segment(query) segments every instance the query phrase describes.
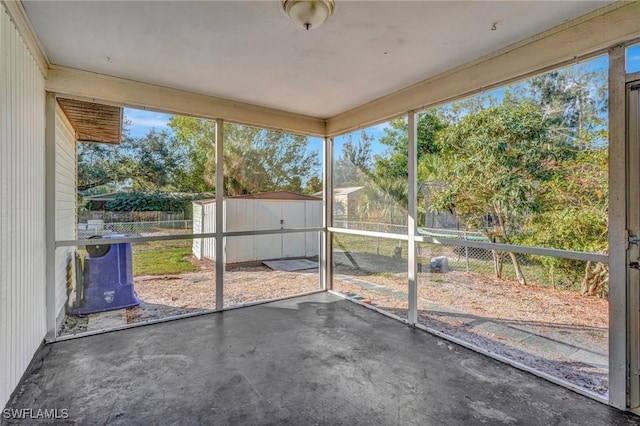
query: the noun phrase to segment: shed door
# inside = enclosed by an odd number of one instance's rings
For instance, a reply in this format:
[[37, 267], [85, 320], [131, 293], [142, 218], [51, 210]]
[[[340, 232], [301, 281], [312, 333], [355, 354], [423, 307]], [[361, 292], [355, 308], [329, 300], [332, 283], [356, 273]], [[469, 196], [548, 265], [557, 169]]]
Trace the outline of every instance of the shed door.
[[[305, 204], [303, 200], [299, 202], [282, 202], [282, 225], [283, 229], [305, 228]], [[297, 233], [293, 234], [282, 234], [282, 249], [283, 257], [301, 257], [305, 256], [306, 246], [304, 233]]]
[[[256, 230], [270, 230], [281, 229], [282, 226], [280, 222], [282, 215], [282, 203], [278, 202], [261, 200], [256, 200], [255, 205], [255, 216]], [[282, 236], [279, 234], [273, 234], [269, 235], [255, 235], [255, 242], [256, 258], [261, 260], [268, 259], [276, 259], [282, 257]]]

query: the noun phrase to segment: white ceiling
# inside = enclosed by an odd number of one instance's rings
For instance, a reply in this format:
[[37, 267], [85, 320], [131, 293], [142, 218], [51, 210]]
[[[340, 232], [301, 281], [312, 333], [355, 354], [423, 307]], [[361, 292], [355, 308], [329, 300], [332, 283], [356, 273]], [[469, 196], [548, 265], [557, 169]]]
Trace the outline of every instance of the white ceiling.
[[335, 12], [323, 26], [311, 31], [301, 30], [283, 14], [279, 1], [219, 1], [197, 2], [175, 1], [151, 2], [147, 1], [97, 2], [23, 1], [26, 12], [51, 63], [195, 92], [322, 118], [330, 117], [490, 53], [606, 5], [611, 1], [443, 1], [337, 1]]

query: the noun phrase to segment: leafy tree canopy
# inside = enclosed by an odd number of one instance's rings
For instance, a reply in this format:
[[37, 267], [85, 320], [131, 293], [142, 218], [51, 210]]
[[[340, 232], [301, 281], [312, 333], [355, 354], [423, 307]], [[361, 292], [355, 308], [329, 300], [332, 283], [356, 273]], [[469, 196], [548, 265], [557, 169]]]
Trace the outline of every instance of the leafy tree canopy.
[[455, 211], [469, 226], [482, 228], [487, 214], [497, 215], [499, 226], [486, 231], [491, 239], [506, 243], [511, 242], [510, 233], [520, 227], [522, 217], [540, 210], [543, 183], [551, 179], [550, 167], [565, 154], [552, 144], [548, 136], [544, 118], [537, 105], [524, 101], [516, 105], [498, 105], [464, 117], [458, 124], [450, 126], [439, 133], [436, 140], [441, 152], [444, 165], [441, 171], [441, 178], [447, 185], [434, 195], [432, 209], [439, 211]]
[[343, 143], [341, 155], [336, 159], [333, 172], [334, 176], [334, 185], [338, 187], [363, 185], [368, 181], [369, 177], [372, 173], [372, 165], [371, 142], [375, 139], [364, 131], [361, 131], [358, 139], [354, 141], [353, 134], [346, 135]]
[[[124, 211], [122, 212], [137, 211], [139, 212], [146, 211], [183, 212], [186, 204], [199, 197], [189, 194], [182, 194], [158, 192], [153, 192], [147, 193], [135, 191], [125, 193], [121, 193], [117, 195], [115, 200], [106, 202], [105, 209], [108, 211]], [[91, 210], [91, 202], [89, 202], [87, 207]]]
[[[308, 150], [308, 142], [305, 136], [233, 124], [224, 123], [224, 146], [225, 194], [235, 195], [276, 190], [287, 190], [296, 192], [315, 191], [318, 187], [318, 179], [320, 162], [318, 152]], [[191, 117], [173, 117], [169, 124], [176, 136], [177, 141], [188, 154], [190, 175], [195, 187], [210, 190], [215, 189], [215, 122]]]
[[[405, 117], [390, 121], [390, 127], [385, 128], [385, 135], [380, 138], [380, 142], [389, 147], [389, 152], [384, 155], [377, 155], [375, 158], [375, 174], [379, 179], [398, 178], [406, 179], [408, 172], [408, 124]], [[438, 114], [436, 110], [429, 110], [419, 114], [416, 122], [417, 132], [417, 152], [418, 158], [431, 154], [437, 154], [439, 149], [435, 142], [435, 138], [436, 134], [448, 125]]]

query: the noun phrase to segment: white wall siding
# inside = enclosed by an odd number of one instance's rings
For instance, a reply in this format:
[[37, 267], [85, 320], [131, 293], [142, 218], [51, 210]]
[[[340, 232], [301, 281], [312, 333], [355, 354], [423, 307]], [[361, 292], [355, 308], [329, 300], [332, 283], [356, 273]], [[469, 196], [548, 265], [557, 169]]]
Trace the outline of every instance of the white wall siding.
[[[322, 202], [319, 207], [316, 201], [305, 201], [305, 219], [306, 227], [322, 227], [323, 220], [322, 217]], [[320, 236], [319, 232], [304, 233], [306, 249], [306, 256], [310, 257], [319, 255], [319, 246]]]
[[[202, 233], [215, 233], [215, 220], [216, 210], [215, 203], [209, 203], [203, 204], [202, 227]], [[208, 257], [215, 260], [215, 238], [206, 238], [201, 241], [202, 246], [201, 251], [204, 257]], [[212, 253], [209, 257], [207, 253]]]
[[[55, 236], [56, 240], [71, 240], [76, 239], [76, 134], [61, 108], [57, 104], [55, 124], [56, 156], [55, 169], [56, 183], [55, 206], [56, 212], [55, 217], [56, 225]], [[74, 248], [68, 247], [56, 248], [55, 261], [55, 281], [56, 291], [55, 302], [56, 306], [55, 311], [58, 325], [64, 317], [65, 309], [70, 294], [75, 290], [74, 261]]]
[[43, 76], [5, 9], [0, 2], [0, 408], [4, 406], [46, 334], [45, 243], [45, 147], [44, 143], [45, 117], [45, 93]]
[[[268, 230], [322, 227], [322, 201], [242, 199], [229, 199], [224, 201], [225, 232]], [[225, 238], [224, 263], [234, 263], [290, 257], [309, 257], [318, 255], [318, 232], [303, 233], [255, 235]], [[202, 225], [196, 228], [195, 221], [196, 206], [194, 208], [194, 233], [201, 229], [205, 233], [215, 233], [215, 202], [202, 203], [203, 212]], [[203, 257], [215, 259], [215, 240], [207, 239], [198, 248]]]
[[[236, 199], [234, 200], [225, 200], [224, 205], [226, 221], [225, 224], [227, 232], [244, 231], [256, 230], [256, 221], [255, 200]], [[252, 261], [256, 259], [256, 253], [255, 236], [228, 237], [225, 241], [224, 251], [225, 257], [225, 263], [235, 263], [239, 262]], [[215, 258], [215, 251], [211, 252], [205, 252], [205, 256]], [[267, 238], [272, 236], [263, 236]]]
[[[192, 203], [192, 230], [193, 234], [202, 233], [202, 225], [203, 205], [199, 203]], [[192, 252], [194, 256], [198, 259], [202, 258], [202, 238], [194, 238], [192, 241]]]

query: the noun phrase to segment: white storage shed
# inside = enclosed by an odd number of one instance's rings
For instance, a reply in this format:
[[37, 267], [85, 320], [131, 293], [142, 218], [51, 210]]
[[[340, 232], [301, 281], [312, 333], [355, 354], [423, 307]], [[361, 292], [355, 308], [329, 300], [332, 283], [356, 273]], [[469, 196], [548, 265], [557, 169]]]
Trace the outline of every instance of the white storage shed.
[[[230, 197], [224, 200], [223, 220], [225, 232], [288, 229], [322, 227], [322, 200], [316, 197], [285, 191], [270, 192]], [[319, 251], [319, 236], [317, 232], [297, 233], [230, 237], [225, 239], [224, 256], [224, 263], [234, 263], [275, 259], [317, 256]], [[215, 199], [197, 201], [193, 202], [193, 233], [215, 233]], [[206, 258], [215, 259], [215, 242], [213, 238], [193, 240], [193, 255], [199, 259]]]

